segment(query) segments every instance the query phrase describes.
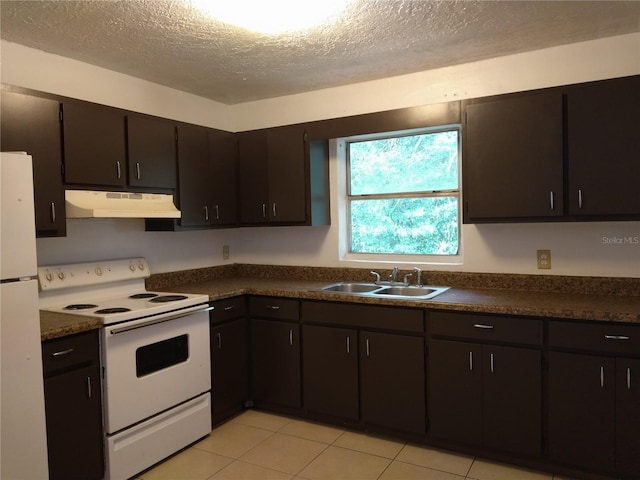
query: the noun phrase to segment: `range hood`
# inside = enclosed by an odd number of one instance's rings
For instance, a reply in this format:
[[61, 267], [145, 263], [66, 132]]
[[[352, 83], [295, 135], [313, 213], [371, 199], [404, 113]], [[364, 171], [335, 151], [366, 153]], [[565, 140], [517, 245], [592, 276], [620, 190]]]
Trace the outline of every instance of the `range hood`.
[[65, 190], [66, 204], [66, 218], [181, 218], [181, 213], [175, 206], [173, 202], [173, 195], [167, 194], [143, 193], [117, 192], [74, 190]]

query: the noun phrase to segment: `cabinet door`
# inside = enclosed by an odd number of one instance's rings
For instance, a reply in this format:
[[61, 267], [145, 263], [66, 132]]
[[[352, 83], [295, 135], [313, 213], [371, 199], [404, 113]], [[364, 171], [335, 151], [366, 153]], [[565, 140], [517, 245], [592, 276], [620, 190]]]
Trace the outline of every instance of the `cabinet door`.
[[540, 456], [542, 444], [542, 400], [541, 387], [542, 383], [541, 354], [539, 350], [488, 345], [483, 345], [483, 394], [482, 398], [483, 410], [483, 445], [487, 447], [532, 456]]
[[60, 106], [58, 101], [10, 92], [2, 90], [1, 107], [0, 139], [2, 151], [25, 151], [32, 156], [34, 184], [36, 230], [37, 236], [64, 236], [66, 232], [66, 224], [63, 181], [62, 183], [62, 153], [61, 134], [59, 114]]
[[357, 334], [356, 330], [306, 325], [303, 328], [303, 376], [304, 408], [311, 412], [325, 414], [337, 417], [355, 420], [359, 419], [358, 396], [358, 365]]
[[569, 196], [569, 210], [572, 215], [640, 215], [640, 193], [637, 186], [640, 175], [640, 108], [640, 75], [581, 86], [570, 89], [567, 96], [568, 120]]
[[481, 399], [482, 385], [481, 346], [469, 343], [437, 340], [431, 340], [429, 348], [429, 419], [431, 435], [437, 438], [473, 444], [482, 444], [482, 406]]
[[212, 408], [213, 422], [216, 423], [231, 414], [241, 409], [248, 398], [247, 328], [245, 319], [239, 319], [228, 323], [216, 326], [211, 329], [212, 388], [213, 403]]
[[306, 181], [305, 160], [304, 128], [300, 126], [288, 126], [268, 130], [268, 195], [269, 199], [268, 214], [270, 221], [276, 223], [290, 223], [305, 222], [306, 216], [306, 204], [305, 191], [309, 188]]
[[614, 471], [615, 466], [614, 448], [615, 444], [615, 359], [611, 358], [558, 352], [549, 352], [549, 457], [555, 461], [594, 470]]
[[53, 480], [57, 479], [66, 480], [71, 479], [86, 480], [103, 478], [104, 467], [99, 369], [95, 364], [80, 369], [45, 379], [45, 400], [49, 462], [49, 477]]
[[109, 107], [77, 101], [63, 102], [64, 161], [65, 165], [65, 182], [80, 185], [123, 186], [127, 183], [126, 151], [125, 136], [125, 116], [123, 111]]
[[242, 132], [238, 136], [239, 213], [240, 222], [244, 224], [259, 224], [268, 222], [268, 187], [267, 140], [267, 132], [261, 129], [260, 131]]
[[209, 189], [212, 200], [211, 225], [231, 225], [236, 224], [238, 219], [237, 208], [237, 169], [238, 147], [237, 137], [231, 133], [213, 130], [209, 130], [208, 135], [210, 174], [210, 182]]
[[423, 434], [426, 428], [424, 338], [362, 331], [360, 339], [360, 348], [361, 416], [363, 422], [401, 430]]
[[563, 112], [562, 97], [560, 93], [548, 93], [514, 97], [483, 103], [469, 105], [466, 110], [465, 130], [463, 135], [464, 157], [463, 163], [465, 202], [464, 218], [466, 222], [476, 219], [498, 219], [532, 217], [550, 217], [563, 215]]
[[127, 135], [128, 153], [129, 185], [143, 187], [172, 189], [176, 187], [176, 138], [175, 125], [171, 122], [163, 119], [132, 114], [127, 116]]
[[294, 323], [254, 319], [251, 324], [252, 366], [252, 389], [255, 401], [289, 407], [301, 407], [300, 339], [299, 325]]
[[616, 471], [621, 474], [630, 476], [632, 478], [640, 478], [640, 442], [637, 437], [640, 430], [640, 359], [631, 359], [617, 358], [616, 363], [617, 378], [616, 383]]
[[179, 202], [181, 213], [180, 224], [184, 226], [209, 226], [212, 213], [209, 181], [210, 177], [208, 150], [208, 134], [206, 128], [192, 125], [178, 125], [178, 135], [179, 194]]

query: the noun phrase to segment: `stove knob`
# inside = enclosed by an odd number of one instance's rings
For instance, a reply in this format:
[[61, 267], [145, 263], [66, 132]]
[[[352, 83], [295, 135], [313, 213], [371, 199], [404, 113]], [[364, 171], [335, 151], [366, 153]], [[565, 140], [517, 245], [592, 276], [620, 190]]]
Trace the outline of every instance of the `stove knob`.
[[103, 273], [102, 269], [99, 266], [95, 268], [95, 272], [97, 276], [101, 276]]
[[49, 282], [53, 281], [54, 277], [54, 275], [50, 272], [48, 272], [45, 276], [45, 277]]
[[145, 268], [143, 263], [142, 262], [138, 264], [138, 266], [139, 270], [143, 271]]
[[63, 281], [66, 277], [65, 273], [63, 272], [59, 272], [58, 274], [58, 278]]
[[135, 272], [135, 270], [136, 268], [134, 264], [130, 264], [129, 267], [130, 271]]

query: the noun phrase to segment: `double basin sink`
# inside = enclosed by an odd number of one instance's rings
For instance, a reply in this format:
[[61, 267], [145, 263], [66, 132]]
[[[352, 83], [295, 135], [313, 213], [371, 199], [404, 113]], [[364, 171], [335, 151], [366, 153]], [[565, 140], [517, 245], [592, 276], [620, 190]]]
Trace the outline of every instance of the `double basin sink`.
[[408, 299], [425, 300], [433, 298], [447, 290], [450, 287], [420, 286], [413, 286], [401, 285], [352, 282], [342, 282], [321, 288], [321, 290], [327, 292], [341, 293], [362, 296], [389, 298]]

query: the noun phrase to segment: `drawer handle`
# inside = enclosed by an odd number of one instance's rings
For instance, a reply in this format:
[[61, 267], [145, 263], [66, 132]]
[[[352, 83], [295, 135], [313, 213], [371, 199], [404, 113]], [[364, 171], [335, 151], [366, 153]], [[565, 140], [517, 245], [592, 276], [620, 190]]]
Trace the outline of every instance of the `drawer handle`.
[[605, 339], [612, 340], [623, 340], [625, 341], [630, 339], [630, 337], [629, 336], [619, 335], [605, 335]]
[[270, 309], [276, 311], [280, 309], [280, 306], [274, 305], [267, 305], [267, 307], [265, 308]]
[[235, 309], [235, 306], [234, 305], [224, 306], [224, 311], [229, 311]]
[[473, 324], [474, 328], [489, 330], [491, 330], [495, 327], [493, 325], [481, 324]]
[[73, 347], [68, 349], [56, 352], [50, 355], [55, 358], [56, 357], [58, 357], [70, 354], [74, 351]]

